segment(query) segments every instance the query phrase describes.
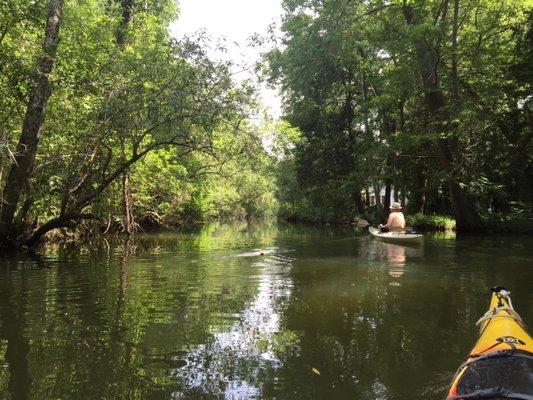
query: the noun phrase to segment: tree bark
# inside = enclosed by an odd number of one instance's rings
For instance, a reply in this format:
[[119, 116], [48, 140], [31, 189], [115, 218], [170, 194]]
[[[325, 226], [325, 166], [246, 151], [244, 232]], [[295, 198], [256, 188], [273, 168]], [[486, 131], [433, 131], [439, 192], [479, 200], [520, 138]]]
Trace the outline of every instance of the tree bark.
[[391, 200], [392, 180], [393, 179], [388, 178], [386, 179], [385, 180], [385, 196], [383, 204], [383, 213], [385, 214], [389, 211], [391, 203], [390, 198]]
[[3, 203], [0, 215], [0, 242], [12, 239], [18, 233], [14, 231], [13, 219], [19, 202], [21, 193], [30, 178], [38, 149], [39, 140], [41, 136], [45, 117], [45, 108], [51, 93], [49, 76], [53, 69], [59, 41], [59, 32], [62, 16], [63, 0], [50, 0], [49, 4], [43, 44], [43, 52], [38, 61], [34, 80], [31, 85], [28, 105], [23, 124], [22, 133], [17, 146], [15, 161], [11, 166], [3, 191]]
[[125, 232], [129, 235], [134, 234], [134, 220], [132, 210], [132, 202], [129, 184], [129, 175], [126, 170], [122, 175], [122, 193], [123, 223], [123, 227]]
[[[125, 169], [122, 175], [122, 201], [123, 227], [124, 231], [129, 235], [133, 234], [135, 230], [135, 224], [133, 214], [133, 198], [132, 200], [129, 184], [129, 169]], [[118, 46], [122, 50], [125, 44], [127, 29], [133, 18], [133, 0], [121, 0], [122, 12], [122, 18], [117, 30], [116, 39]], [[123, 132], [121, 139], [122, 161], [124, 163], [126, 159], [125, 133]]]
[[354, 201], [356, 206], [356, 209], [360, 217], [365, 215], [365, 208], [360, 189], [356, 189], [353, 194]]
[[26, 238], [23, 242], [23, 244], [30, 247], [36, 244], [41, 240], [44, 235], [50, 231], [58, 228], [67, 227], [72, 227], [75, 223], [75, 221], [86, 220], [98, 220], [98, 217], [89, 213], [71, 212], [58, 216], [60, 217], [53, 218], [42, 225], [34, 232]]
[[426, 176], [420, 171], [417, 176], [417, 181], [416, 204], [416, 210], [415, 208], [416, 213], [420, 213], [423, 214], [425, 210], [426, 198], [427, 185], [428, 181]]
[[380, 195], [381, 191], [381, 185], [374, 182], [373, 183], [373, 189], [375, 196], [376, 203], [375, 204], [375, 209], [378, 216], [382, 219], [386, 216], [383, 212]]
[[[459, 184], [460, 174], [458, 170], [459, 144], [456, 137], [452, 136], [438, 140], [438, 154], [441, 167], [450, 174], [447, 180], [450, 191], [452, 204], [456, 220], [457, 231], [473, 231], [480, 227], [481, 221], [473, 202]], [[438, 132], [445, 130], [443, 122], [445, 122], [445, 98], [438, 77], [438, 54], [425, 38], [420, 38], [415, 44], [420, 65], [420, 73], [425, 91], [425, 101], [427, 109], [432, 120], [432, 129]], [[403, 8], [404, 16], [407, 24], [418, 25], [412, 6], [404, 3]]]
[[456, 116], [459, 110], [459, 84], [458, 61], [458, 54], [457, 49], [458, 45], [457, 40], [458, 35], [459, 17], [459, 0], [454, 0], [453, 20], [452, 31], [452, 52], [451, 56], [452, 84], [452, 94], [453, 108], [454, 116]]
[[122, 9], [122, 17], [119, 25], [116, 32], [116, 40], [119, 46], [122, 47], [124, 46], [126, 37], [126, 32], [129, 25], [133, 18], [133, 0], [121, 0], [120, 2]]

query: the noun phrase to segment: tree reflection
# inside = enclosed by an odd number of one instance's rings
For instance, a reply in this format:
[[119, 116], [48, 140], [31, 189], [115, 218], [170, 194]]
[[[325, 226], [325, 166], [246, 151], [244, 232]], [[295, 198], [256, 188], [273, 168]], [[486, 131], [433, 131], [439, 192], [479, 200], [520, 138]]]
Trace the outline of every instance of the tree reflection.
[[513, 301], [525, 320], [530, 320], [530, 241], [523, 239], [482, 241], [475, 239], [427, 241], [423, 248], [401, 247], [350, 235], [327, 227], [321, 235], [319, 228], [289, 227], [279, 235], [270, 227], [249, 232], [245, 224], [232, 228], [216, 225], [192, 234], [162, 234], [125, 241], [120, 236], [85, 247], [56, 246], [50, 259], [38, 260], [1, 260], [0, 277], [0, 398], [31, 399], [212, 399], [216, 398], [349, 399], [435, 399], [441, 397], [453, 373], [473, 343], [476, 333], [475, 322], [487, 307], [487, 287], [499, 282], [513, 289]]
[[257, 397], [262, 391], [261, 377], [265, 370], [278, 368], [282, 365], [276, 353], [276, 335], [280, 330], [280, 316], [291, 292], [291, 283], [287, 276], [288, 261], [276, 255], [272, 255], [255, 264], [262, 272], [257, 277], [259, 283], [257, 294], [229, 330], [215, 332], [209, 341], [190, 350], [184, 355], [185, 366], [175, 370], [174, 376], [186, 385], [184, 389], [173, 394], [179, 398], [196, 393], [232, 399]]
[[[20, 278], [20, 283], [15, 287], [10, 279], [0, 279], [0, 339], [6, 340], [5, 360], [8, 366], [9, 378], [7, 387], [11, 400], [24, 400], [32, 398], [31, 394], [31, 390], [33, 378], [29, 363], [29, 342], [25, 331], [28, 287], [27, 275], [23, 269]], [[17, 269], [17, 261], [13, 259], [11, 260], [4, 260], [8, 270]]]

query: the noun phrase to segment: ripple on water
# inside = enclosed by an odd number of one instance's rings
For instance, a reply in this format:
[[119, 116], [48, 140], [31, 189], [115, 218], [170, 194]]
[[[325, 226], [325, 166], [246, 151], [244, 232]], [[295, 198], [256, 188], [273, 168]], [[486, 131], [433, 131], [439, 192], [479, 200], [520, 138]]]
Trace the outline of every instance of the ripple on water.
[[[0, 263], [0, 398], [9, 390], [10, 374], [16, 374], [19, 393], [32, 389], [31, 398], [88, 398], [184, 398], [385, 399], [406, 400], [414, 398], [441, 399], [455, 370], [473, 344], [476, 336], [475, 322], [488, 306], [487, 288], [496, 282], [510, 287], [516, 307], [526, 321], [532, 320], [533, 272], [529, 266], [532, 240], [445, 240], [429, 237], [421, 248], [395, 247], [344, 231], [332, 235], [333, 228], [293, 228], [273, 233], [243, 229], [225, 231], [219, 227], [191, 235], [147, 236], [133, 243], [114, 242], [87, 250], [57, 250], [52, 258], [38, 264], [32, 260]], [[6, 360], [8, 344], [17, 348], [21, 368], [17, 369]]]

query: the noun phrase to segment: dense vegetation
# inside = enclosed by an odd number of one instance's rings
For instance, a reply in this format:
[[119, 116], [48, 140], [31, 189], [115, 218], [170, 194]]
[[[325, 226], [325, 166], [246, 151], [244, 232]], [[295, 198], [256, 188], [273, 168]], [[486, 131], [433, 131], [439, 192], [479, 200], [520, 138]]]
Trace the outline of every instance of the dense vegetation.
[[[259, 127], [249, 121], [259, 112], [253, 85], [234, 82], [231, 63], [210, 60], [206, 38], [172, 39], [167, 26], [179, 15], [174, 0], [7, 0], [0, 3], [0, 246], [33, 245], [56, 228], [88, 228], [91, 234], [96, 231], [133, 233], [137, 229], [204, 221], [211, 218], [254, 218], [275, 213], [286, 219], [321, 221], [345, 221], [361, 216], [381, 218], [389, 206], [390, 195], [408, 205], [409, 213], [454, 215], [459, 230], [478, 230], [488, 218], [494, 222], [532, 208], [532, 125], [533, 17], [530, 1], [428, 0], [421, 1], [285, 0], [281, 38], [266, 56], [263, 70], [272, 83], [278, 83], [284, 95], [284, 120]], [[377, 193], [385, 187], [385, 202], [370, 206], [370, 191]]]
[[[533, 173], [532, 112], [533, 31], [531, 2], [524, 0], [394, 0], [390, 1], [316, 0], [285, 0], [282, 33], [276, 48], [266, 55], [266, 72], [272, 82], [280, 84], [284, 94], [286, 120], [301, 132], [282, 166], [285, 172], [281, 181], [282, 212], [289, 218], [329, 221], [349, 220], [356, 215], [382, 215], [389, 205], [391, 190], [396, 200], [407, 201], [410, 213], [441, 213], [455, 216], [458, 230], [478, 230], [487, 219], [531, 209]], [[378, 191], [385, 187], [385, 202], [369, 209], [368, 190]]]
[[0, 186], [1, 192], [0, 244], [32, 245], [53, 229], [79, 227], [81, 222], [94, 229], [132, 232], [139, 227], [201, 221], [210, 217], [252, 217], [271, 212], [274, 200], [272, 182], [267, 170], [270, 159], [263, 148], [259, 129], [249, 123], [249, 116], [255, 111], [254, 88], [246, 84], [236, 84], [232, 78], [230, 64], [209, 60], [204, 39], [176, 41], [169, 36], [168, 24], [178, 17], [174, 0], [46, 0], [7, 0], [0, 3]]

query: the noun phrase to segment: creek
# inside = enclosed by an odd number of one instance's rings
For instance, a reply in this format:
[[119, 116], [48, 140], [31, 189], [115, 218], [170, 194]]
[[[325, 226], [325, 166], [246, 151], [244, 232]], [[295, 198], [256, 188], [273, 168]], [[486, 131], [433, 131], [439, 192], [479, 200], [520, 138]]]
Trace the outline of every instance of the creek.
[[0, 256], [0, 399], [395, 399], [442, 399], [457, 367], [462, 363], [477, 338], [476, 320], [487, 310], [490, 286], [505, 285], [512, 293], [514, 304], [526, 323], [533, 321], [533, 237], [456, 237], [452, 234], [427, 234], [423, 246], [409, 247], [378, 242], [358, 228], [230, 224], [212, 224], [191, 232], [136, 235], [133, 239], [115, 237], [80, 246], [52, 245], [40, 249], [40, 256]]

